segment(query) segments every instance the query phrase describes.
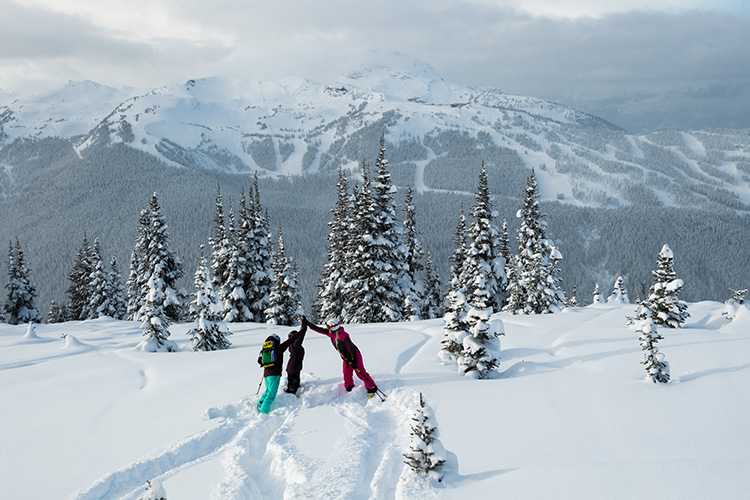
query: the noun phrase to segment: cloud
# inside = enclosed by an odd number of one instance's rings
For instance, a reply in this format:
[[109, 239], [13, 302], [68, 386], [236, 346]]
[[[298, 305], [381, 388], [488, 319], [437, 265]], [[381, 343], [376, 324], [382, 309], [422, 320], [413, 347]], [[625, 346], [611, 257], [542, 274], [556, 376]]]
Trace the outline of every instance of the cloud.
[[565, 2], [566, 12], [557, 12], [559, 3], [551, 0], [505, 1], [475, 0], [425, 0], [366, 2], [343, 0], [280, 0], [275, 2], [224, 0], [135, 0], [125, 3], [110, 2], [26, 0], [26, 5], [0, 0], [5, 27], [0, 32], [0, 88], [13, 88], [84, 78], [111, 85], [156, 86], [214, 74], [234, 74], [255, 79], [294, 75], [323, 79], [332, 78], [365, 50], [399, 51], [429, 63], [450, 82], [490, 85], [509, 92], [562, 101], [638, 91], [660, 91], [704, 87], [719, 83], [741, 85], [750, 82], [750, 14], [735, 1], [712, 2], [709, 10], [703, 0], [638, 0], [603, 2], [588, 0]]

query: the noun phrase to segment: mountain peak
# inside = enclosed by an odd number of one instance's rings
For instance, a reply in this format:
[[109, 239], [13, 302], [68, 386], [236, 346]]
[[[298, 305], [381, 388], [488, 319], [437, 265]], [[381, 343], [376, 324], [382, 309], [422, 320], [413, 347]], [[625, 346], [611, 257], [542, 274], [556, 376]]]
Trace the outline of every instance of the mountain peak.
[[342, 77], [342, 81], [358, 88], [371, 90], [392, 97], [407, 99], [418, 99], [424, 102], [433, 103], [449, 103], [454, 101], [456, 93], [446, 81], [427, 63], [399, 52], [384, 52], [370, 51], [358, 57], [356, 61], [349, 65], [353, 68], [345, 71]]

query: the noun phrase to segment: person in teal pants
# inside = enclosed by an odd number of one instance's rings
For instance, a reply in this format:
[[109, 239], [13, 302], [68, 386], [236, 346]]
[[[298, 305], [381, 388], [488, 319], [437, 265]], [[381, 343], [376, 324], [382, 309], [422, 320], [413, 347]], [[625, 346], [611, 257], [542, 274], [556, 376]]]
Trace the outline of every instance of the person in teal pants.
[[[257, 408], [260, 413], [268, 414], [275, 399], [280, 385], [280, 381], [284, 362], [283, 355], [286, 350], [306, 331], [306, 325], [303, 325], [300, 331], [292, 331], [288, 339], [282, 343], [279, 336], [275, 334], [267, 337], [260, 354], [258, 360], [259, 365], [264, 368], [264, 376], [265, 391], [257, 403]], [[264, 362], [264, 357], [272, 358]], [[264, 351], [268, 351], [266, 355], [264, 356]]]

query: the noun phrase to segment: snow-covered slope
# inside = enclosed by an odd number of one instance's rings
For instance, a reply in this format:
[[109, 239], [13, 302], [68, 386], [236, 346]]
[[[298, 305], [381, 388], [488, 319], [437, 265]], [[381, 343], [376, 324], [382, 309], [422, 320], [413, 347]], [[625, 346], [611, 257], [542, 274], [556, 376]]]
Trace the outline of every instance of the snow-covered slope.
[[[137, 324], [104, 319], [34, 327], [0, 325], [1, 421], [0, 498], [136, 500], [144, 494], [147, 480], [160, 479], [169, 499], [455, 499], [478, 498], [633, 499], [655, 491], [662, 500], [693, 498], [746, 499], [750, 448], [746, 430], [750, 417], [746, 388], [750, 382], [750, 311], [742, 307], [731, 322], [721, 315], [724, 305], [712, 301], [690, 304], [691, 317], [681, 330], [663, 330], [659, 348], [671, 366], [672, 381], [667, 386], [644, 382], [638, 334], [624, 325], [635, 306], [599, 304], [543, 316], [497, 316], [506, 324], [501, 365], [492, 380], [466, 379], [436, 358], [443, 332], [441, 320], [396, 324], [347, 326], [370, 372], [388, 396], [387, 401], [368, 400], [360, 382], [351, 394], [343, 391], [339, 359], [326, 338], [309, 331], [300, 397], [280, 393], [270, 416], [259, 416], [254, 408], [261, 373], [255, 362], [262, 341], [271, 333], [286, 334], [289, 328], [252, 324], [231, 324], [233, 347], [226, 351], [199, 353], [188, 351], [187, 324], [171, 326], [172, 337], [183, 351], [157, 354], [136, 351], [140, 336]], [[431, 484], [411, 477], [402, 461], [409, 444], [409, 425], [421, 392], [434, 411], [440, 439], [448, 454], [444, 482]]]

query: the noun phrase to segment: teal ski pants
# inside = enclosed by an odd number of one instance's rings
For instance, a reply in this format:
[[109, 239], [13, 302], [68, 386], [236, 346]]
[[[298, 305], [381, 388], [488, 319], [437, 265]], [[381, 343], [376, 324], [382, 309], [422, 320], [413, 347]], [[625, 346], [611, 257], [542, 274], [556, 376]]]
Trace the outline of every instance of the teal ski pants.
[[264, 378], [265, 387], [265, 391], [258, 402], [257, 407], [259, 412], [267, 414], [270, 413], [271, 406], [275, 399], [279, 388], [281, 377], [280, 375], [276, 376], [272, 375]]

